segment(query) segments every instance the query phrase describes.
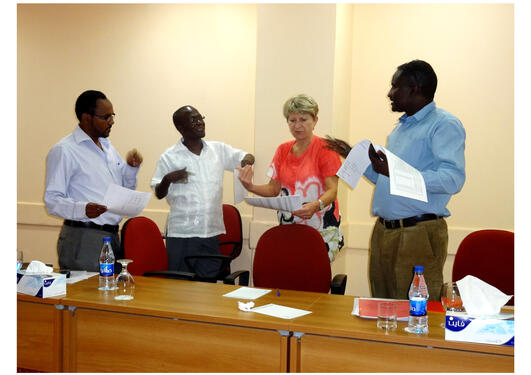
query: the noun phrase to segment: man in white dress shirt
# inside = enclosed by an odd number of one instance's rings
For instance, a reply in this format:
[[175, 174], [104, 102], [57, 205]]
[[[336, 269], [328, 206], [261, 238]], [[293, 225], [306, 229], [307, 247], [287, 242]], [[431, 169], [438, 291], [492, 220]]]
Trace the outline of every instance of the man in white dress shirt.
[[57, 246], [59, 265], [62, 269], [85, 270], [95, 272], [99, 270], [99, 257], [104, 237], [111, 237], [111, 242], [116, 259], [121, 258], [118, 230], [122, 217], [107, 211], [107, 207], [101, 204], [108, 186], [113, 183], [134, 190], [137, 183], [137, 174], [143, 158], [135, 148], [128, 152], [125, 163], [108, 138], [114, 122], [114, 113], [112, 104], [101, 91], [89, 90], [82, 93], [77, 99], [75, 105], [75, 112], [79, 122], [73, 133], [60, 140], [50, 151], [46, 159], [46, 188], [44, 199], [48, 213], [65, 219], [59, 237]]
[[189, 269], [184, 260], [184, 256], [199, 255], [220, 255], [218, 235], [225, 232], [222, 209], [222, 191], [224, 170], [232, 171], [238, 167], [254, 164], [254, 156], [220, 142], [202, 140], [205, 135], [205, 126], [204, 117], [193, 107], [188, 105], [180, 108], [173, 114], [173, 123], [183, 137], [175, 145], [167, 149], [160, 157], [151, 184], [158, 199], [167, 198], [170, 208], [167, 224], [167, 237], [166, 241], [168, 257], [169, 269], [181, 271], [194, 272], [202, 278], [211, 278], [215, 276], [221, 264], [220, 260], [206, 259], [193, 260], [193, 269]]

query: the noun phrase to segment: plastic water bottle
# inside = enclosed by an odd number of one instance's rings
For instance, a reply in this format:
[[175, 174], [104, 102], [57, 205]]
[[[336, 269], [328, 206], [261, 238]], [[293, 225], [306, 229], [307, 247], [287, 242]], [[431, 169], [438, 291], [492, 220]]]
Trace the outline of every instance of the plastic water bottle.
[[114, 276], [114, 265], [115, 259], [111, 244], [111, 237], [105, 237], [99, 259], [99, 290], [104, 290], [104, 291], [117, 289], [116, 288]]
[[423, 274], [424, 270], [424, 266], [414, 266], [414, 276], [409, 291], [410, 310], [408, 322], [408, 326], [405, 330], [412, 333], [420, 334], [427, 333], [428, 331], [427, 303], [429, 295], [427, 286]]

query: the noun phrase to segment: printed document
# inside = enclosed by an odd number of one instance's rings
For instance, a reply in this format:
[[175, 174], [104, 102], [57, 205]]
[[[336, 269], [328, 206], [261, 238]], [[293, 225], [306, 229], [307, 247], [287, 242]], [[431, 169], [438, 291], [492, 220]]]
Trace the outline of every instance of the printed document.
[[357, 185], [361, 177], [367, 168], [371, 163], [368, 154], [368, 150], [371, 143], [369, 140], [362, 140], [352, 147], [352, 148], [344, 162], [336, 174], [352, 188], [354, 189]]
[[421, 173], [416, 169], [386, 149], [384, 151], [388, 161], [390, 184], [390, 194], [397, 195], [426, 202], [428, 202], [425, 182]]
[[299, 195], [292, 195], [288, 196], [268, 197], [248, 197], [243, 199], [249, 204], [253, 206], [273, 209], [290, 212], [298, 210], [302, 208], [302, 197]]
[[139, 215], [146, 206], [151, 196], [151, 192], [142, 192], [129, 189], [123, 187], [115, 184], [111, 184], [106, 191], [103, 204], [107, 206], [108, 211], [122, 216], [133, 217]]
[[225, 294], [222, 296], [227, 297], [247, 300], [254, 300], [272, 291], [269, 289], [263, 289], [247, 287], [242, 287], [231, 292]]
[[[387, 156], [390, 182], [390, 194], [396, 195], [427, 202], [427, 196], [425, 182], [421, 173], [416, 169], [401, 159], [385, 148], [379, 145], [374, 145], [376, 151], [381, 150]], [[369, 140], [362, 140], [353, 146], [346, 159], [337, 173], [338, 176], [353, 188], [355, 188], [366, 169], [371, 163], [368, 154], [368, 150], [371, 143]]]
[[253, 312], [280, 318], [285, 319], [292, 319], [312, 313], [309, 311], [289, 307], [273, 304], [268, 304], [262, 306], [256, 307], [250, 310]]

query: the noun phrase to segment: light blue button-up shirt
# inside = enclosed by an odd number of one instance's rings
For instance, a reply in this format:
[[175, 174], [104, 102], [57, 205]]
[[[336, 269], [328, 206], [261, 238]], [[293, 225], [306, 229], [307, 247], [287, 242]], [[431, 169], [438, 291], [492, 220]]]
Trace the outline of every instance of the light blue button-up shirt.
[[47, 168], [46, 175], [46, 188], [44, 199], [48, 212], [53, 215], [72, 220], [81, 221], [91, 221], [101, 225], [105, 224], [116, 225], [122, 220], [121, 216], [108, 212], [104, 213], [96, 218], [90, 219], [86, 216], [85, 207], [88, 202], [103, 204], [103, 199], [108, 186], [112, 183], [134, 190], [136, 188], [138, 168], [129, 166], [121, 157], [107, 138], [98, 138], [104, 150], [101, 150], [78, 125], [73, 133], [60, 140], [50, 151], [46, 159]]
[[425, 181], [428, 201], [427, 203], [421, 201], [390, 194], [389, 178], [375, 172], [370, 164], [365, 172], [365, 176], [376, 185], [372, 205], [372, 214], [387, 219], [400, 219], [423, 214], [430, 213], [446, 217], [451, 214], [446, 207], [452, 195], [458, 193], [464, 185], [465, 179], [465, 160], [464, 155], [466, 134], [461, 122], [453, 115], [442, 109], [436, 108], [435, 102], [431, 102], [412, 116], [403, 115], [394, 129], [388, 137], [386, 148], [403, 160], [420, 171]]

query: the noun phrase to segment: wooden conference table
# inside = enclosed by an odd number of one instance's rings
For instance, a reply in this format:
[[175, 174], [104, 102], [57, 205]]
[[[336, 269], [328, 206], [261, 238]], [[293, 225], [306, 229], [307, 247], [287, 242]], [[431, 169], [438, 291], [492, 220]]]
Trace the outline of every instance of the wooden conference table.
[[257, 306], [272, 303], [312, 311], [306, 316], [289, 320], [238, 310], [236, 299], [221, 296], [240, 286], [140, 277], [135, 277], [136, 284], [135, 299], [131, 301], [115, 301], [111, 295], [97, 290], [97, 277], [67, 286], [66, 296], [44, 299], [18, 294], [17, 325], [17, 366], [28, 369], [55, 372], [377, 372], [514, 372], [514, 348], [501, 346], [446, 341], [441, 326], [444, 315], [440, 313], [429, 313], [430, 333], [418, 336], [404, 332], [405, 322], [399, 322], [399, 328], [389, 334], [376, 328], [376, 321], [352, 316], [353, 297], [282, 290], [279, 297], [274, 291], [254, 301]]

